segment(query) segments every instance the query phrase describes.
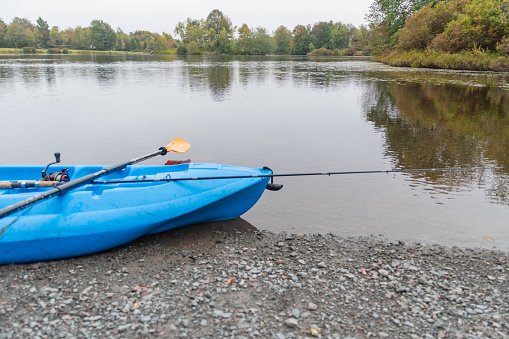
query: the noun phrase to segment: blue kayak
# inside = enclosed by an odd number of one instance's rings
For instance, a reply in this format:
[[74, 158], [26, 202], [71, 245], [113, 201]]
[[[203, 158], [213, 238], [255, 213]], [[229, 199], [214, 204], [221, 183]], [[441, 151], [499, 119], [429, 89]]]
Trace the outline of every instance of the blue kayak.
[[[129, 242], [145, 234], [157, 233], [181, 226], [204, 222], [233, 219], [245, 213], [258, 201], [267, 185], [269, 178], [256, 176], [272, 174], [268, 168], [256, 169], [227, 165], [190, 163], [168, 166], [128, 166], [124, 169], [101, 177], [93, 182], [73, 189], [60, 196], [53, 196], [0, 219], [0, 264], [27, 262], [56, 259], [83, 255], [109, 249]], [[0, 182], [33, 180], [41, 176], [42, 166], [0, 166]], [[39, 195], [51, 188], [37, 187], [0, 189], [0, 209]], [[106, 166], [67, 166], [71, 182], [106, 168]], [[203, 178], [207, 177], [231, 177], [223, 179], [164, 181], [169, 178]], [[61, 171], [63, 166], [53, 166], [52, 170]]]

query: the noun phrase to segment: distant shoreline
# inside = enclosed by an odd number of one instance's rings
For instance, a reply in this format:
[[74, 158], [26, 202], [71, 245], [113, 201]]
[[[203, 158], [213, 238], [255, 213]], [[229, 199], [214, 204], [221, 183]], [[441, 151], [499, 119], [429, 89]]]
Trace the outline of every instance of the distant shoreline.
[[[370, 57], [376, 62], [380, 62], [393, 67], [405, 67], [440, 70], [478, 71], [509, 72], [509, 57], [505, 57], [497, 54], [479, 51], [473, 51], [450, 54], [450, 53], [431, 51], [413, 51], [393, 51], [389, 53], [376, 56], [372, 56], [354, 55], [355, 56], [342, 55], [350, 57]], [[56, 54], [67, 54], [84, 55], [88, 54], [143, 55], [178, 55], [175, 48], [156, 53], [151, 53], [124, 51], [115, 51], [59, 49], [35, 49], [34, 52], [26, 52], [22, 49], [8, 48], [0, 48], [0, 54], [27, 55]], [[324, 55], [308, 54], [307, 57], [320, 58], [324, 57], [327, 58], [340, 55]], [[205, 53], [199, 55], [222, 55], [214, 53]], [[303, 56], [299, 55], [285, 54], [280, 56]], [[229, 56], [235, 56], [237, 55], [227, 54]]]

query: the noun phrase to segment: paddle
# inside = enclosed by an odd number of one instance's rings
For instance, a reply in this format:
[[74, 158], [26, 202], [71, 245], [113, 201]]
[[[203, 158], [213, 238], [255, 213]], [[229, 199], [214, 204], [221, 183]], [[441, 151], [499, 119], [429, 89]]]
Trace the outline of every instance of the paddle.
[[191, 146], [185, 141], [181, 139], [175, 139], [164, 147], [160, 147], [158, 151], [146, 155], [117, 165], [112, 166], [97, 172], [91, 174], [66, 183], [60, 186], [58, 186], [46, 192], [9, 206], [2, 209], [0, 209], [0, 218], [1, 218], [21, 210], [40, 201], [56, 195], [61, 195], [72, 189], [85, 185], [100, 177], [110, 174], [123, 169], [127, 166], [136, 164], [159, 155], [165, 155], [171, 151], [179, 153], [186, 152]]

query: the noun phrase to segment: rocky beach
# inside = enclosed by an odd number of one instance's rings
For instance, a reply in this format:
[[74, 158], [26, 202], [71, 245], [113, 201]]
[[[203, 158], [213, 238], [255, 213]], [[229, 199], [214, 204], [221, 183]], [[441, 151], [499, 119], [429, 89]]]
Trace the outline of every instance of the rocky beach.
[[509, 334], [509, 276], [508, 253], [494, 250], [405, 243], [374, 237], [347, 238], [331, 234], [298, 235], [283, 233], [260, 232], [241, 219], [232, 221], [202, 224], [144, 237], [125, 246], [83, 257], [54, 261], [0, 266], [0, 338], [143, 338], [147, 337], [186, 338], [507, 338]]

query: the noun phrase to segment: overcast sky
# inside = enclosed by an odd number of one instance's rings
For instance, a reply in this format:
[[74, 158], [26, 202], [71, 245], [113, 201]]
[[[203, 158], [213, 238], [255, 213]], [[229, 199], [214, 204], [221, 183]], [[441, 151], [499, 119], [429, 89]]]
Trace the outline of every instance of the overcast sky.
[[312, 24], [319, 21], [340, 21], [344, 23], [350, 23], [358, 27], [365, 22], [364, 17], [373, 0], [298, 0], [288, 1], [266, 0], [249, 1], [229, 0], [197, 0], [193, 1], [187, 0], [174, 1], [168, 0], [90, 0], [81, 1], [57, 0], [0, 0], [0, 17], [8, 25], [14, 17], [29, 18], [34, 24], [39, 16], [48, 22], [49, 26], [57, 26], [61, 29], [89, 26], [90, 22], [95, 19], [100, 19], [108, 23], [115, 29], [120, 27], [127, 33], [137, 30], [144, 30], [160, 33], [165, 32], [174, 35], [174, 29], [177, 23], [189, 17], [195, 19], [205, 19], [212, 9], [218, 9], [230, 18], [234, 26], [240, 26], [244, 23], [253, 28], [259, 26], [266, 27], [270, 33], [282, 24], [291, 30], [298, 24]]

